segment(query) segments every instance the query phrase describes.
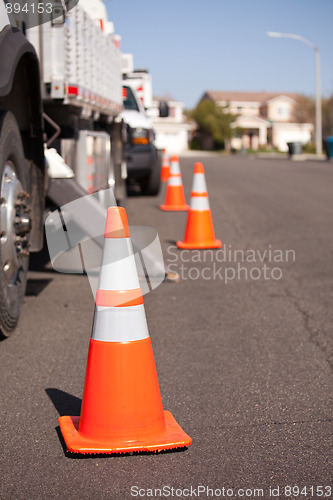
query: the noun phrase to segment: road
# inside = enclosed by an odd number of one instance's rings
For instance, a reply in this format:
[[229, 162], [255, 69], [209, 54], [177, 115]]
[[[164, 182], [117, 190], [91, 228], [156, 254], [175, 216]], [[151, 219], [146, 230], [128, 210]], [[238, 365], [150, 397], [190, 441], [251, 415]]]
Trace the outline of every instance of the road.
[[[151, 226], [158, 230], [166, 263], [183, 275], [178, 283], [164, 283], [144, 298], [164, 408], [171, 411], [183, 428], [194, 440], [188, 450], [170, 453], [116, 456], [89, 456], [85, 458], [65, 452], [57, 421], [59, 415], [79, 415], [94, 304], [87, 277], [62, 275], [53, 271], [41, 255], [34, 259], [20, 323], [14, 335], [0, 344], [1, 403], [0, 498], [5, 499], [110, 499], [151, 498], [150, 488], [164, 488], [165, 496], [184, 498], [188, 495], [214, 498], [241, 495], [240, 489], [248, 489], [247, 498], [255, 498], [255, 488], [263, 489], [263, 499], [273, 498], [269, 488], [280, 488], [280, 498], [285, 498], [283, 488], [288, 485], [309, 488], [296, 498], [321, 498], [310, 487], [327, 486], [333, 473], [330, 465], [332, 420], [329, 404], [333, 358], [330, 331], [333, 317], [332, 300], [333, 270], [332, 194], [333, 164], [326, 162], [299, 162], [233, 156], [199, 155], [180, 158], [186, 196], [190, 193], [194, 160], [204, 163], [216, 236], [222, 240], [225, 250], [242, 250], [248, 261], [241, 262], [242, 252], [223, 263], [223, 253], [182, 253], [174, 248], [174, 242], [184, 236], [186, 213], [163, 213], [157, 208], [164, 198], [165, 187], [158, 198], [132, 197], [125, 203], [130, 224]], [[198, 490], [199, 485], [211, 490]]]

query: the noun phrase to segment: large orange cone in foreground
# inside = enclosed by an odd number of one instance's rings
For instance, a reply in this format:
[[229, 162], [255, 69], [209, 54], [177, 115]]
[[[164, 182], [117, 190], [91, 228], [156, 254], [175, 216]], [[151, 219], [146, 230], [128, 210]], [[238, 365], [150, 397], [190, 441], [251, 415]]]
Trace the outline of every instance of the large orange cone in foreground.
[[169, 158], [168, 154], [167, 154], [165, 149], [163, 149], [162, 163], [161, 172], [161, 181], [164, 182], [168, 181], [170, 173], [170, 169]]
[[90, 342], [81, 412], [81, 416], [64, 416], [59, 418], [60, 428], [69, 452], [81, 453], [115, 453], [137, 451], [155, 451], [189, 446], [192, 440], [179, 426], [170, 412], [163, 410], [153, 354], [132, 247], [126, 213], [123, 208], [113, 207], [108, 209], [102, 263], [96, 297], [95, 314]]
[[190, 209], [188, 215], [184, 240], [184, 241], [177, 241], [177, 247], [183, 249], [201, 249], [220, 248], [222, 245], [221, 241], [215, 238], [212, 216], [209, 204], [208, 195], [205, 179], [204, 168], [202, 163], [196, 163], [194, 167], [194, 173], [191, 197]]
[[166, 211], [187, 211], [190, 207], [186, 204], [180, 169], [178, 156], [172, 156], [171, 161], [170, 171], [170, 175], [168, 181], [165, 202], [163, 205], [160, 205], [160, 209]]

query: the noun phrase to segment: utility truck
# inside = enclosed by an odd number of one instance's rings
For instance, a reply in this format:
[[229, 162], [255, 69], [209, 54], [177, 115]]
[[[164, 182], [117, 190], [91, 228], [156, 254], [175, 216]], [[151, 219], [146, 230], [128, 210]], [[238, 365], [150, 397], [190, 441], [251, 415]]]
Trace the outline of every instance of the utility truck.
[[[160, 189], [161, 181], [161, 151], [158, 151], [154, 143], [155, 139], [152, 118], [150, 115], [153, 105], [152, 78], [146, 69], [142, 69], [134, 70], [133, 58], [132, 54], [122, 54], [123, 89], [124, 103], [124, 110], [121, 115], [128, 126], [128, 131], [129, 139], [126, 144], [125, 149], [126, 155], [128, 176], [127, 180], [128, 186], [134, 183], [140, 185], [142, 194], [153, 195], [157, 195]], [[159, 113], [160, 117], [168, 116], [168, 109], [166, 103], [161, 103]]]
[[133, 92], [133, 100], [137, 107], [137, 123], [125, 123], [123, 112], [123, 86], [119, 37], [114, 35], [113, 24], [108, 21], [105, 5], [101, 0], [54, 0], [46, 2], [0, 0], [0, 336], [8, 336], [17, 324], [26, 288], [29, 254], [43, 248], [43, 226], [46, 207], [51, 199], [52, 204], [58, 206], [103, 188], [112, 187], [118, 201], [125, 196], [127, 174], [125, 144], [133, 145], [144, 127], [140, 121], [145, 115], [138, 96]]

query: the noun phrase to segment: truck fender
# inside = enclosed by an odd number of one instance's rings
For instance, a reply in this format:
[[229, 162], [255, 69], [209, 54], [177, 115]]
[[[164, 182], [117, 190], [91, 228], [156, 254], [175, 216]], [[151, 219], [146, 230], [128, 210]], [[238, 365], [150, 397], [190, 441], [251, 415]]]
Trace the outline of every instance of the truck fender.
[[23, 142], [25, 157], [28, 161], [28, 167], [30, 171], [31, 197], [31, 205], [33, 213], [33, 225], [30, 239], [31, 251], [38, 251], [43, 246], [43, 218], [45, 187], [45, 169], [43, 147], [43, 127], [39, 64], [35, 49], [27, 40], [21, 31], [11, 26], [6, 26], [0, 33], [0, 111], [11, 111], [16, 118], [21, 134]]
[[21, 31], [8, 25], [0, 32], [0, 49], [2, 56], [0, 60], [0, 97], [8, 95], [11, 91], [16, 70], [18, 64], [23, 55], [29, 53], [37, 59], [35, 51], [32, 45], [27, 40]]

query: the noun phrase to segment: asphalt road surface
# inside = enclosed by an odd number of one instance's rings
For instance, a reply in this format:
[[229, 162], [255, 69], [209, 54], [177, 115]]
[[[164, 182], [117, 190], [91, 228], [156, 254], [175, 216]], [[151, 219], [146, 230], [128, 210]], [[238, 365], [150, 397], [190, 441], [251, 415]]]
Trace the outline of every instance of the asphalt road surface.
[[[1, 462], [0, 499], [76, 499], [185, 498], [323, 498], [330, 498], [329, 489], [316, 488], [329, 486], [332, 473], [330, 462], [332, 437], [329, 401], [332, 390], [332, 341], [329, 337], [333, 317], [332, 298], [333, 272], [332, 192], [333, 164], [328, 162], [304, 162], [217, 155], [182, 157], [180, 162], [187, 199], [190, 193], [194, 161], [203, 161], [216, 234], [223, 242], [225, 251], [243, 250], [237, 254], [182, 252], [174, 249], [174, 242], [184, 237], [186, 213], [162, 213], [157, 207], [164, 200], [165, 187], [158, 198], [132, 197], [125, 203], [130, 224], [151, 226], [158, 229], [166, 264], [181, 274], [180, 283], [164, 283], [144, 298], [164, 409], [170, 410], [183, 428], [193, 439], [192, 445], [183, 451], [152, 454], [79, 456], [66, 453], [57, 422], [59, 415], [79, 415], [94, 305], [87, 277], [62, 275], [53, 271], [41, 255], [34, 259], [21, 319], [16, 333], [0, 344], [1, 404], [0, 412]], [[286, 486], [299, 487], [291, 492]]]

